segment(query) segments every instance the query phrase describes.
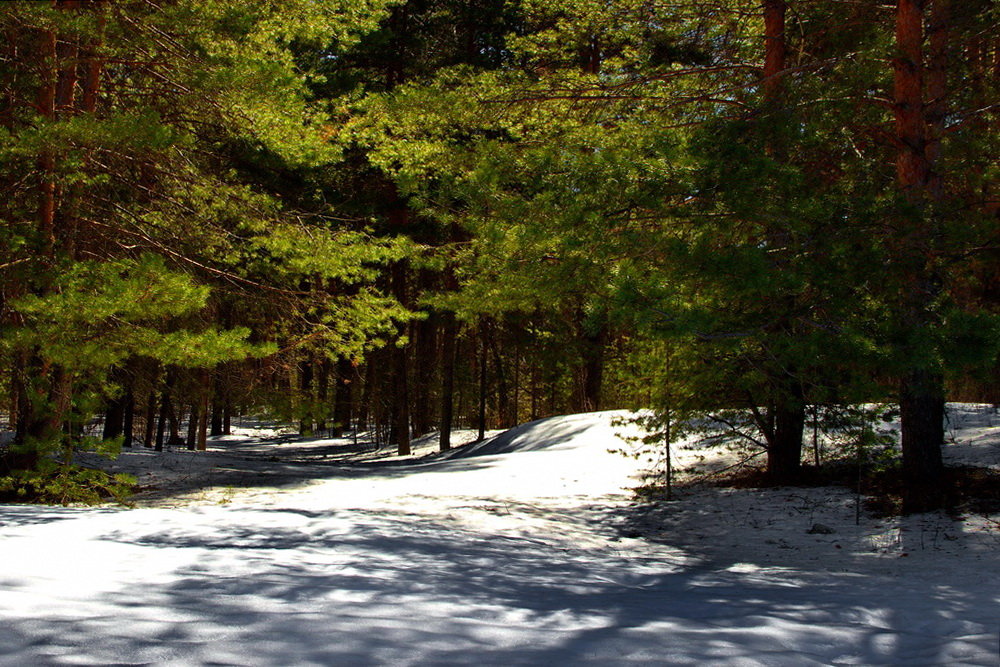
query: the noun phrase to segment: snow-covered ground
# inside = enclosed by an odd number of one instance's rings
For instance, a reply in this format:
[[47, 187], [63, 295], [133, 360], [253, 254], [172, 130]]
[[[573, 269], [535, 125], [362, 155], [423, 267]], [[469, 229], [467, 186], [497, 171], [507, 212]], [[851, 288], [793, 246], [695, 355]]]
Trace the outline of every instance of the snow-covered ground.
[[[640, 484], [640, 462], [608, 451], [625, 448], [613, 413], [548, 418], [458, 449], [445, 457], [419, 457], [433, 449], [432, 438], [418, 444], [416, 456], [401, 462], [347, 440], [295, 439], [264, 430], [213, 441], [209, 452], [127, 453], [114, 466], [135, 473], [146, 486], [137, 509], [0, 506], [0, 665], [75, 664], [257, 665], [619, 664], [808, 665], [814, 664], [997, 665], [1000, 652], [1000, 516], [967, 516], [958, 522], [937, 513], [900, 519], [855, 518], [855, 497], [840, 488], [685, 489], [677, 502], [636, 505], [626, 489]], [[948, 460], [1000, 466], [1000, 418], [986, 408], [962, 406], [953, 415]], [[681, 458], [698, 454], [678, 447]]]

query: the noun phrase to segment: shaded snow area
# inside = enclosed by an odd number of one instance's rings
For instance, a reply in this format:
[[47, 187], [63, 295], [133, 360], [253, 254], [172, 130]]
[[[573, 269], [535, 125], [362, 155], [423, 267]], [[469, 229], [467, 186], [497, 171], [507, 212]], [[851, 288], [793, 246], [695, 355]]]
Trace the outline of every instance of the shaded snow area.
[[[753, 490], [685, 487], [678, 501], [636, 505], [627, 489], [641, 484], [641, 463], [608, 450], [626, 448], [613, 412], [542, 419], [442, 456], [418, 456], [433, 450], [433, 438], [418, 443], [417, 456], [400, 462], [350, 440], [299, 439], [264, 430], [213, 441], [209, 452], [127, 453], [113, 467], [134, 472], [145, 486], [137, 509], [0, 506], [0, 665], [95, 664], [217, 665], [628, 665], [998, 665], [1000, 654], [1000, 516], [923, 515], [900, 519], [855, 518], [855, 496], [838, 487]], [[954, 406], [948, 460], [994, 466], [1000, 463], [1000, 419], [985, 407]], [[679, 466], [706, 453], [678, 446]]]

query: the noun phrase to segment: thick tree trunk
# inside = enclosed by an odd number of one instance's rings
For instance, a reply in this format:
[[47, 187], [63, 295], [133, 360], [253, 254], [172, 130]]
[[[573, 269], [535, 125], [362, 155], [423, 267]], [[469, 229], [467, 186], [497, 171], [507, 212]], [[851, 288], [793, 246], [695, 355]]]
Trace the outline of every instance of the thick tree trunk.
[[773, 483], [782, 484], [793, 483], [798, 480], [801, 470], [802, 445], [805, 422], [805, 405], [800, 387], [796, 384], [790, 388], [790, 396], [781, 397], [776, 403], [773, 412], [773, 429], [768, 443], [767, 464], [768, 475]]
[[[922, 511], [939, 505], [943, 498], [941, 486], [944, 471], [940, 448], [943, 440], [944, 401], [943, 377], [932, 358], [933, 354], [919, 341], [937, 324], [933, 307], [941, 288], [933, 267], [935, 227], [927, 202], [940, 196], [941, 182], [933, 163], [940, 151], [939, 133], [942, 128], [945, 87], [943, 61], [936, 64], [943, 70], [929, 73], [929, 84], [937, 98], [925, 105], [924, 36], [925, 0], [898, 0], [896, 16], [896, 38], [897, 56], [894, 60], [894, 114], [898, 148], [896, 164], [898, 185], [908, 205], [900, 224], [903, 233], [896, 246], [898, 266], [903, 270], [905, 292], [901, 300], [901, 320], [908, 343], [903, 350], [909, 364], [900, 377], [901, 438], [903, 443], [904, 511]], [[943, 59], [947, 37], [946, 6], [940, 13], [932, 48]]]
[[[774, 402], [769, 414], [770, 426], [768, 437], [767, 472], [772, 483], [785, 484], [796, 482], [800, 476], [803, 433], [806, 417], [802, 386], [795, 377], [790, 377], [786, 363], [771, 380]], [[787, 104], [784, 72], [787, 67], [787, 53], [786, 16], [788, 7], [786, 0], [763, 0], [765, 30], [763, 84], [765, 110], [772, 115], [786, 112]], [[780, 324], [777, 328], [781, 335], [794, 338], [797, 334], [792, 316], [799, 302], [795, 295], [783, 295], [778, 303]], [[788, 159], [788, 151], [784, 141], [777, 135], [770, 138], [766, 146], [767, 153], [775, 160], [784, 161]], [[768, 231], [766, 239], [769, 247], [780, 248], [788, 244], [790, 235], [786, 227], [780, 226]], [[781, 271], [781, 263], [775, 265], [774, 270]]]
[[893, 62], [894, 70], [894, 117], [899, 148], [896, 162], [897, 180], [901, 189], [910, 196], [912, 200], [919, 203], [923, 198], [930, 170], [926, 150], [926, 136], [924, 124], [923, 76], [923, 24], [924, 0], [898, 0], [896, 20], [896, 39], [897, 55]]
[[903, 380], [900, 393], [901, 422], [906, 425], [901, 434], [904, 479], [907, 485], [904, 491], [904, 511], [919, 512], [941, 507], [944, 500], [943, 479], [943, 465], [941, 448], [944, 400], [941, 377], [924, 370], [916, 370]]
[[774, 105], [779, 102], [783, 85], [782, 74], [786, 68], [787, 45], [785, 34], [785, 18], [787, 10], [787, 4], [785, 0], [763, 0], [764, 23], [765, 33], [765, 54], [763, 74], [763, 82], [764, 95], [769, 104]]

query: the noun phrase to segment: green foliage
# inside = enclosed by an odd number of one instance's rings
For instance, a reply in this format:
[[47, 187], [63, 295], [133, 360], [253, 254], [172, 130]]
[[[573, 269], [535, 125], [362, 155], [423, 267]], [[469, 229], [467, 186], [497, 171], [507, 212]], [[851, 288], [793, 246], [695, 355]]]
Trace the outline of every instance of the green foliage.
[[815, 414], [819, 431], [824, 437], [822, 444], [825, 456], [839, 461], [856, 462], [872, 471], [884, 470], [898, 464], [899, 457], [898, 408], [894, 405], [867, 404], [848, 406], [822, 406]]
[[[732, 453], [740, 460], [748, 462], [767, 451], [766, 438], [760, 427], [759, 419], [749, 410], [740, 409], [692, 410], [673, 410], [660, 409], [636, 412], [615, 422], [629, 444], [616, 453], [650, 461], [651, 467], [663, 468], [667, 446], [695, 452], [707, 452], [721, 449]], [[824, 405], [807, 407], [807, 428], [815, 431], [824, 462], [860, 465], [871, 473], [898, 466], [899, 456], [898, 408], [894, 405], [859, 404], [855, 405]], [[639, 495], [646, 497], [664, 491], [660, 482], [635, 490]], [[674, 470], [689, 473], [701, 470], [700, 461], [687, 470]], [[627, 435], [634, 431], [639, 435]]]
[[0, 478], [0, 497], [8, 501], [69, 505], [75, 504], [96, 505], [110, 500], [125, 505], [136, 483], [135, 478], [124, 474], [109, 475], [103, 471], [59, 464], [47, 460], [35, 470], [13, 472]]
[[[241, 372], [263, 376], [322, 359], [358, 361], [384, 344], [412, 352], [412, 322], [451, 311], [466, 325], [489, 321], [514, 340], [515, 369], [525, 353], [560, 394], [570, 393], [590, 361], [617, 402], [654, 409], [645, 425], [654, 439], [692, 434], [763, 447], [763, 427], [779, 406], [839, 405], [886, 400], [898, 374], [913, 366], [986, 376], [1000, 352], [995, 291], [995, 217], [985, 202], [996, 185], [998, 134], [988, 125], [997, 87], [971, 46], [951, 53], [949, 95], [939, 171], [946, 176], [941, 198], [916, 204], [899, 191], [890, 142], [892, 111], [875, 101], [892, 86], [893, 36], [882, 9], [862, 3], [797, 3], [786, 17], [786, 70], [773, 97], [759, 79], [764, 26], [758, 1], [532, 0], [332, 0], [180, 0], [166, 3], [2, 3], [0, 29], [11, 41], [0, 77], [5, 104], [0, 130], [0, 179], [11, 186], [0, 211], [0, 359], [14, 369], [35, 413], [82, 424], [114, 391], [109, 373], [135, 362], [192, 368], [269, 357]], [[863, 440], [868, 452], [885, 448], [848, 409], [828, 408], [819, 425], [836, 451]], [[72, 44], [81, 93], [49, 115], [35, 101]], [[974, 45], [994, 22], [996, 10], [978, 1], [956, 10], [948, 38]], [[253, 377], [245, 388], [282, 415], [318, 407], [307, 397], [266, 395], [288, 390]], [[928, 277], [922, 326], [909, 321], [904, 307], [917, 273]], [[82, 72], [99, 62], [102, 69], [94, 109], [82, 109]], [[35, 57], [43, 30], [52, 30], [62, 48], [53, 63]], [[904, 253], [911, 227], [933, 230], [926, 252]], [[510, 377], [498, 344], [489, 363], [499, 382]], [[151, 392], [163, 372], [145, 370]], [[374, 385], [389, 386], [380, 367]]]
[[208, 366], [228, 359], [267, 354], [271, 347], [250, 345], [245, 342], [250, 332], [244, 328], [221, 332], [210, 328], [199, 331], [166, 330], [181, 317], [197, 312], [205, 306], [209, 291], [207, 287], [195, 284], [189, 275], [169, 271], [161, 257], [147, 254], [135, 259], [76, 262], [56, 278], [51, 292], [42, 296], [28, 295], [15, 300], [10, 306], [22, 317], [20, 326], [7, 329], [0, 341], [13, 348], [38, 348], [45, 359], [72, 371], [90, 371], [109, 367], [131, 356], [148, 356], [169, 363], [192, 366]]

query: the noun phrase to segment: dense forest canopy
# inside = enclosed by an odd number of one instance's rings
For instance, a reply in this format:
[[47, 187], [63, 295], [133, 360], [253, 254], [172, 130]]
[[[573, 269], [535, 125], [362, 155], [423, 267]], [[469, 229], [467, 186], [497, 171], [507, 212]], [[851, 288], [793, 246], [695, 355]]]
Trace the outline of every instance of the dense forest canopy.
[[1000, 148], [1000, 7], [989, 0], [898, 0], [894, 3], [778, 0], [507, 0], [268, 0], [38, 0], [0, 3], [0, 403], [12, 434], [0, 465], [7, 489], [36, 489], [71, 470], [76, 448], [205, 446], [207, 434], [223, 434], [235, 413], [265, 415], [300, 424], [301, 433], [363, 431], [407, 454], [411, 438], [437, 430], [444, 450], [453, 426], [505, 427], [547, 415], [622, 407], [653, 409], [666, 439], [681, 416], [711, 413], [765, 451], [771, 482], [795, 482], [802, 473], [804, 428], [833, 422], [861, 403], [899, 404], [907, 506], [919, 510], [941, 502], [944, 401], [995, 401], [1000, 348], [1000, 195], [997, 190]]

